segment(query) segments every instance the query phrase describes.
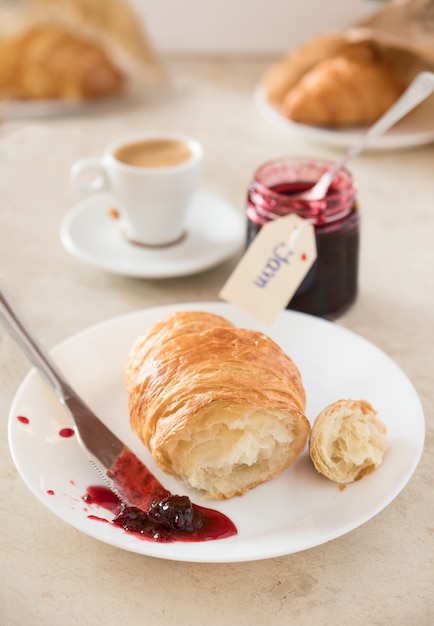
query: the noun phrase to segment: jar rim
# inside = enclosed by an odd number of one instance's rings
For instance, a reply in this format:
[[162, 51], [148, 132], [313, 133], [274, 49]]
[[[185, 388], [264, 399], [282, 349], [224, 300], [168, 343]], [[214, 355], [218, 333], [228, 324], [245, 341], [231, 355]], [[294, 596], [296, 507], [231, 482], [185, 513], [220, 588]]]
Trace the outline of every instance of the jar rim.
[[[319, 165], [318, 172], [319, 176], [336, 162], [331, 159], [296, 156], [283, 156], [271, 159], [270, 159], [261, 164], [254, 173], [253, 180], [260, 182], [258, 179], [259, 175], [267, 169], [280, 164], [285, 164], [293, 166], [294, 168], [298, 166], [309, 167], [318, 167]], [[339, 171], [339, 175], [343, 176], [344, 180], [348, 183], [348, 186], [355, 187], [355, 182], [352, 174], [347, 167], [342, 167]], [[332, 194], [334, 189], [330, 189]], [[304, 182], [313, 182], [309, 180]]]
[[294, 156], [283, 156], [266, 161], [256, 169], [249, 190], [249, 195], [254, 197], [254, 206], [257, 213], [266, 219], [275, 219], [289, 213], [294, 212], [306, 219], [315, 223], [335, 221], [345, 217], [351, 211], [355, 198], [357, 184], [348, 168], [341, 168], [328, 191], [326, 197], [318, 201], [310, 201], [296, 198], [284, 193], [274, 190], [273, 186], [286, 183], [307, 183], [306, 189], [310, 188], [309, 183], [315, 184], [321, 175], [335, 162], [331, 159]]

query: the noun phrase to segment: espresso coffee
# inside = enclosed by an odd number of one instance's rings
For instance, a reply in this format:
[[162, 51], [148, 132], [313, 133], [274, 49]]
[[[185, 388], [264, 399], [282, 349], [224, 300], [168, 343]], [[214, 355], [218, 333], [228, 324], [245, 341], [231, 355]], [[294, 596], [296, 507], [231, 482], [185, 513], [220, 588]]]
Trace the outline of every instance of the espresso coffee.
[[115, 151], [114, 156], [117, 160], [129, 165], [139, 167], [154, 168], [176, 166], [188, 161], [192, 156], [192, 152], [188, 145], [181, 141], [174, 139], [157, 138], [155, 139], [149, 139], [134, 143], [123, 145]]

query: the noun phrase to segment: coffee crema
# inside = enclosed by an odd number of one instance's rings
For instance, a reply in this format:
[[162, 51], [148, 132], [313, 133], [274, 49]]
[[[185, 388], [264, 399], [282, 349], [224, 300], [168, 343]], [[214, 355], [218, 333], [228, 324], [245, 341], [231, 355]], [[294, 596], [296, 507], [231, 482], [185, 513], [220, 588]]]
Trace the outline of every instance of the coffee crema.
[[179, 165], [189, 160], [192, 156], [192, 152], [188, 145], [181, 141], [174, 139], [155, 138], [124, 145], [118, 148], [114, 153], [114, 157], [119, 161], [132, 166], [149, 168], [168, 167]]

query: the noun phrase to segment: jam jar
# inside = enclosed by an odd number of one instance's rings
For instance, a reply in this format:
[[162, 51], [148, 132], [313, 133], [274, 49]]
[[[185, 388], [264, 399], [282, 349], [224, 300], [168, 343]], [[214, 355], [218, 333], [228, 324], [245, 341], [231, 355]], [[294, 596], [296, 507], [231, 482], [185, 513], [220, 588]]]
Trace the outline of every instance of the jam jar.
[[313, 224], [316, 238], [317, 258], [287, 306], [287, 308], [330, 319], [338, 317], [353, 304], [357, 295], [359, 244], [359, 214], [356, 196], [356, 185], [350, 172], [346, 168], [341, 169], [330, 186], [324, 199], [313, 201], [302, 200], [296, 197], [299, 193], [311, 188], [332, 164], [328, 160], [311, 159], [300, 157], [283, 157], [265, 163], [258, 168], [248, 189], [247, 206], [247, 246], [249, 246], [259, 230], [268, 221], [293, 213]]

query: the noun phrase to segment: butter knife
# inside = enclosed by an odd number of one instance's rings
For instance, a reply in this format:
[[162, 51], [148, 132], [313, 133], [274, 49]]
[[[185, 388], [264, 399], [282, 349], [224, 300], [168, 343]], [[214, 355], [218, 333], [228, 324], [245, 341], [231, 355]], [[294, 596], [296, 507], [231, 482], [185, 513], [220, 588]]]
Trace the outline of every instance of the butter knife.
[[57, 397], [69, 415], [75, 427], [75, 433], [79, 444], [88, 459], [114, 493], [127, 505], [125, 493], [110, 475], [114, 468], [116, 460], [122, 455], [129, 454], [133, 456], [122, 442], [104, 424], [74, 390], [64, 377], [47, 353], [39, 343], [18, 311], [9, 294], [0, 285], [0, 322], [54, 391]]

